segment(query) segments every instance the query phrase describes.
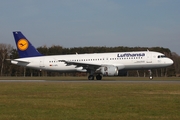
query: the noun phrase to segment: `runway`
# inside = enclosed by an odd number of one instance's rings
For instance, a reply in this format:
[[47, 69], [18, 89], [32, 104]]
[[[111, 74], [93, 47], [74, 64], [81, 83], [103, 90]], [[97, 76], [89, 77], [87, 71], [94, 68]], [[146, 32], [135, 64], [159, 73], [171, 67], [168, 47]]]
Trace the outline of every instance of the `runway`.
[[0, 83], [23, 83], [21, 82], [25, 83], [29, 83], [27, 82], [32, 83], [159, 83], [174, 84], [180, 84], [180, 81], [176, 80], [167, 80], [169, 81], [165, 80], [166, 81], [160, 80], [143, 80], [145, 81], [139, 80], [107, 80], [109, 81], [105, 80], [99, 80], [101, 81], [95, 80], [0, 80]]

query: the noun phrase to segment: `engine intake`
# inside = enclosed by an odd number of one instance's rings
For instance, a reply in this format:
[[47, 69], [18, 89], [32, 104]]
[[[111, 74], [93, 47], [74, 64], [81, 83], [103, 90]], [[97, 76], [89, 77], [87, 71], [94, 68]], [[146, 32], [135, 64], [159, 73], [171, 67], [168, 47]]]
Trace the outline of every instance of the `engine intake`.
[[118, 68], [115, 66], [102, 66], [104, 67], [100, 67], [100, 71], [103, 75], [108, 76], [113, 76], [118, 75]]

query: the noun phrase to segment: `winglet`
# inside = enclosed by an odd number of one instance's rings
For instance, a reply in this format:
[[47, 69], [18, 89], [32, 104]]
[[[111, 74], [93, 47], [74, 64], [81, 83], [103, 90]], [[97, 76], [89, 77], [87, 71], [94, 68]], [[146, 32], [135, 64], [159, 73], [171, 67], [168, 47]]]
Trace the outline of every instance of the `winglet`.
[[31, 57], [42, 56], [42, 54], [38, 52], [38, 51], [26, 38], [20, 31], [17, 31], [13, 32], [13, 33], [17, 48], [20, 58]]

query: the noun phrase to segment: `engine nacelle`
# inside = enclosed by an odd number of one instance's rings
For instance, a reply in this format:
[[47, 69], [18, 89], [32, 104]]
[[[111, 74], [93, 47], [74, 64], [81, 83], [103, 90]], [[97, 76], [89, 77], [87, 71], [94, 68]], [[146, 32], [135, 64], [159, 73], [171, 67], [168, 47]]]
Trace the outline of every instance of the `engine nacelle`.
[[118, 68], [115, 66], [102, 66], [104, 67], [100, 67], [100, 71], [103, 75], [108, 76], [113, 76], [118, 75]]

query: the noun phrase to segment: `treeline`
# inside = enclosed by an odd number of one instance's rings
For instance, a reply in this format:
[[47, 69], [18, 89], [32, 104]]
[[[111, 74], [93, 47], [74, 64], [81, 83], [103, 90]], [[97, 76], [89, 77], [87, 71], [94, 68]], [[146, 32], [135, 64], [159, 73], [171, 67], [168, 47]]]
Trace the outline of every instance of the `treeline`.
[[[164, 54], [168, 57], [174, 60], [174, 64], [171, 66], [167, 68], [163, 68], [157, 69], [152, 70], [155, 76], [161, 77], [162, 76], [179, 76], [180, 74], [180, 57], [177, 53], [172, 53], [168, 48], [158, 47], [146, 48], [148, 47], [125, 47], [121, 46], [117, 47], [105, 47], [107, 46], [99, 47], [84, 47], [64, 48], [64, 47], [57, 45], [52, 45], [51, 47], [43, 46], [37, 48], [39, 52], [45, 55], [60, 55], [71, 54], [94, 53], [113, 52], [119, 52], [138, 51], [145, 51], [147, 50], [160, 52]], [[32, 69], [19, 66], [11, 64], [9, 59], [14, 59], [18, 58], [18, 55], [17, 50], [10, 45], [1, 43], [0, 46], [0, 65], [1, 71], [0, 75], [3, 76], [66, 76], [64, 75], [71, 76], [85, 76], [88, 74], [86, 73], [62, 73], [58, 72], [42, 71]], [[146, 70], [131, 70], [129, 71], [120, 71], [121, 75], [130, 76], [148, 76], [148, 71]]]

